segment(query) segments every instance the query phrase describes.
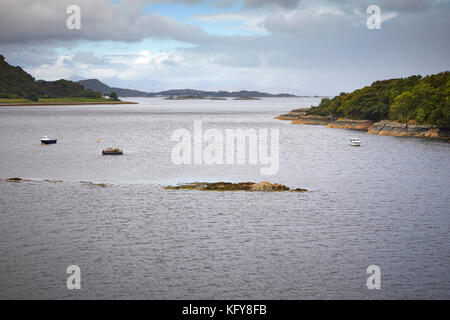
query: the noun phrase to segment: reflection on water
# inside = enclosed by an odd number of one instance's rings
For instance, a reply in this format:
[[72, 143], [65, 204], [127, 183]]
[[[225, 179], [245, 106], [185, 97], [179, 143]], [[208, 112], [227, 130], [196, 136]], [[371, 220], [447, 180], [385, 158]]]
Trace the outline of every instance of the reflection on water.
[[[15, 177], [29, 179], [21, 182], [0, 181], [0, 298], [226, 298], [264, 298], [287, 299], [327, 298], [449, 298], [450, 279], [447, 263], [449, 259], [450, 147], [448, 143], [421, 139], [373, 136], [358, 132], [314, 126], [293, 125], [272, 118], [293, 108], [317, 104], [317, 99], [282, 98], [253, 101], [167, 101], [151, 98], [139, 100], [142, 104], [118, 106], [6, 107], [0, 108], [0, 130], [1, 136], [0, 179]], [[243, 165], [199, 166], [176, 166], [169, 160], [172, 147], [171, 134], [178, 127], [193, 130], [193, 120], [203, 120], [204, 127], [217, 129], [280, 128], [280, 171], [275, 177], [260, 176], [259, 166]], [[267, 180], [312, 190], [307, 193], [259, 193], [237, 192], [225, 193], [163, 190], [160, 185], [196, 181], [258, 181]], [[65, 289], [66, 267], [72, 264], [80, 265], [82, 273], [82, 290], [75, 292]], [[380, 265], [382, 275], [382, 290], [368, 290], [366, 268], [372, 264]], [[127, 154], [117, 157], [104, 157], [99, 154], [106, 146], [120, 146]], [[45, 134], [58, 137], [58, 145], [41, 146], [38, 139]], [[363, 148], [348, 147], [348, 138], [356, 135], [361, 138]]]

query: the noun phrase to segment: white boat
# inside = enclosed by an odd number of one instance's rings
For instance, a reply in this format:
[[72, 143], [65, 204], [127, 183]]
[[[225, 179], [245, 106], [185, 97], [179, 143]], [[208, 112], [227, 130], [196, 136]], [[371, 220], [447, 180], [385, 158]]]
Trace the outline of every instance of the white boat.
[[40, 141], [41, 141], [42, 144], [53, 144], [57, 143], [57, 139], [53, 139], [48, 137], [49, 136], [43, 136]]
[[349, 145], [352, 146], [361, 146], [361, 142], [359, 138], [351, 138], [349, 139], [350, 141]]

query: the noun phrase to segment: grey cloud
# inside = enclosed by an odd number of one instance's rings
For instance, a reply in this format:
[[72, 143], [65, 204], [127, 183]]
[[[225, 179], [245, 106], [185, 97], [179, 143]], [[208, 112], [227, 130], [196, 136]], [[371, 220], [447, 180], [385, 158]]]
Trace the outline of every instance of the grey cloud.
[[86, 64], [101, 65], [105, 63], [105, 59], [95, 55], [94, 53], [85, 51], [76, 52], [72, 59], [73, 62], [78, 63]]
[[436, 0], [381, 0], [381, 6], [389, 10], [405, 13], [423, 13], [428, 11], [437, 5], [442, 1]]
[[218, 58], [213, 59], [212, 63], [224, 66], [237, 67], [256, 68], [262, 66], [260, 58], [258, 52], [252, 51], [241, 50], [238, 52], [233, 52], [235, 53], [230, 52], [219, 54]]
[[294, 8], [298, 6], [299, 2], [301, 2], [301, 0], [275, 0], [277, 1], [269, 0], [244, 0], [244, 2], [245, 6], [250, 7], [255, 7], [266, 6], [268, 5], [273, 6], [273, 5], [282, 7], [287, 8]]
[[170, 66], [176, 66], [177, 64], [177, 62], [172, 59], [165, 59], [161, 62], [164, 64]]
[[11, 44], [7, 45], [0, 45], [0, 54], [4, 55], [7, 59], [10, 64], [29, 67], [35, 67], [44, 64], [50, 64], [54, 62], [57, 55], [55, 50], [46, 46], [29, 46], [22, 44]]
[[[52, 39], [65, 41], [81, 39], [86, 40], [108, 40], [130, 42], [138, 41], [147, 38], [172, 39], [192, 43], [200, 43], [207, 40], [208, 36], [200, 27], [181, 24], [169, 17], [165, 17], [154, 14], [143, 14], [142, 8], [143, 2], [139, 1], [121, 2], [117, 5], [113, 5], [107, 0], [92, 1], [86, 0], [61, 0], [45, 1], [23, 0], [19, 1], [13, 0], [3, 0], [0, 10], [0, 43], [21, 43], [29, 41], [37, 42]], [[66, 20], [68, 16], [65, 9], [72, 4], [78, 4], [81, 9], [81, 30], [70, 30], [66, 28]]]
[[298, 10], [287, 16], [281, 13], [268, 16], [263, 23], [264, 27], [270, 32], [283, 35], [293, 35], [297, 37], [304, 37], [313, 36], [322, 37], [327, 34], [334, 33], [341, 33], [339, 34], [350, 32], [355, 29], [355, 25], [359, 25], [361, 28], [365, 28], [366, 24], [365, 19], [359, 16], [351, 15], [342, 12], [336, 9], [316, 14], [311, 10]]
[[414, 74], [424, 74], [435, 73], [450, 69], [449, 55], [450, 49], [447, 32], [450, 28], [450, 10], [448, 9], [417, 15], [405, 14], [383, 23], [381, 30], [368, 30], [364, 16], [331, 10], [315, 17], [311, 12], [299, 10], [289, 15], [277, 14], [269, 16], [264, 25], [271, 34], [264, 36], [250, 36], [219, 37], [199, 47], [183, 49], [193, 55], [214, 57], [211, 63], [223, 66], [262, 69], [284, 69], [287, 75], [296, 70], [313, 75], [313, 71], [328, 75], [330, 79], [321, 79], [324, 88], [331, 88], [331, 82], [342, 76], [343, 82], [339, 84], [344, 91], [368, 84], [374, 80]]
[[394, 11], [400, 13], [425, 13], [436, 7], [443, 3], [448, 2], [448, 0], [330, 0], [330, 3], [333, 3], [340, 8], [345, 9], [351, 12], [355, 9], [363, 13], [365, 13], [368, 6], [373, 5], [379, 5], [382, 11]]
[[279, 7], [291, 9], [297, 7], [302, 0], [237, 0], [239, 1], [233, 0], [215, 0], [214, 3], [219, 6], [230, 6], [237, 3], [242, 3], [245, 7], [249, 8], [274, 7]]

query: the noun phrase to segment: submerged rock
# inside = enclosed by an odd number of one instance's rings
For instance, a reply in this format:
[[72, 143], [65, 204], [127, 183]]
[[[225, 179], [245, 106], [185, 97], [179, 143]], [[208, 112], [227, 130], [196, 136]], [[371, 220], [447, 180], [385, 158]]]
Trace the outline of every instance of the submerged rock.
[[297, 188], [295, 189], [291, 189], [290, 192], [306, 192], [309, 190], [301, 188]]
[[60, 180], [45, 179], [42, 181], [46, 182], [53, 183], [61, 183], [64, 181]]
[[110, 184], [102, 183], [95, 183], [87, 181], [82, 181], [79, 183], [92, 187], [108, 187], [109, 185]]
[[308, 190], [298, 188], [292, 190], [285, 185], [267, 182], [256, 183], [254, 182], [241, 182], [237, 183], [225, 182], [216, 182], [212, 183], [206, 182], [193, 182], [195, 183], [182, 184], [184, 185], [169, 186], [163, 187], [167, 190], [189, 190], [212, 191], [267, 191], [271, 192], [282, 191], [288, 191], [303, 192]]

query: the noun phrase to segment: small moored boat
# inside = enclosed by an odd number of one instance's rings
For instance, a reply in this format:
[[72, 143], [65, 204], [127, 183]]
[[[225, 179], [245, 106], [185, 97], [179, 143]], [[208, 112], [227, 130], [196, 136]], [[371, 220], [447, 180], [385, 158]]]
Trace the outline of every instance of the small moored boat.
[[55, 144], [57, 143], [57, 139], [52, 139], [47, 136], [43, 136], [40, 141], [41, 141], [42, 144]]
[[361, 146], [361, 142], [359, 138], [351, 138], [349, 139], [350, 141], [349, 145], [352, 146]]
[[102, 155], [122, 155], [124, 154], [122, 150], [119, 148], [108, 148], [103, 150], [102, 151]]

